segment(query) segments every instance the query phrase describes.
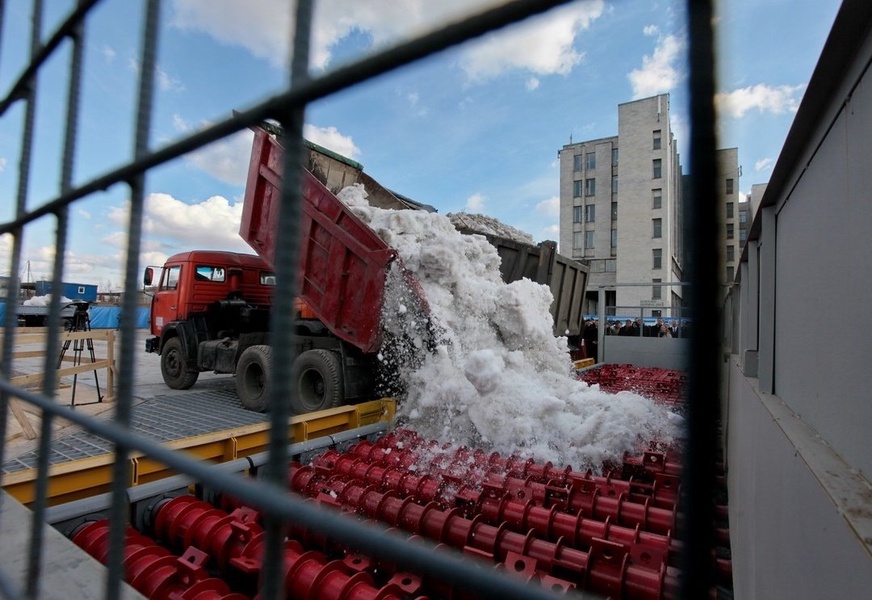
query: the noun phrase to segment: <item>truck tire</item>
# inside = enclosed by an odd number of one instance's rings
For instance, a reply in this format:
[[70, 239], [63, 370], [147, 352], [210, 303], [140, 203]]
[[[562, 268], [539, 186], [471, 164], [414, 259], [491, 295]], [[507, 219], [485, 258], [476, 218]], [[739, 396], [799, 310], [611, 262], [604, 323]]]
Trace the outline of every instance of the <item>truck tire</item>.
[[268, 407], [270, 388], [270, 375], [272, 364], [271, 347], [267, 345], [253, 345], [244, 350], [237, 364], [236, 373], [236, 390], [239, 398], [245, 408], [257, 412], [264, 412]]
[[341, 405], [344, 401], [343, 382], [341, 364], [338, 356], [331, 351], [319, 349], [305, 351], [298, 356], [293, 365], [294, 391], [289, 402], [294, 414], [303, 414], [334, 407]]
[[161, 373], [166, 385], [172, 389], [176, 389], [183, 390], [191, 388], [196, 382], [199, 376], [199, 371], [193, 371], [189, 369], [182, 348], [181, 340], [177, 337], [173, 337], [165, 343], [161, 353]]

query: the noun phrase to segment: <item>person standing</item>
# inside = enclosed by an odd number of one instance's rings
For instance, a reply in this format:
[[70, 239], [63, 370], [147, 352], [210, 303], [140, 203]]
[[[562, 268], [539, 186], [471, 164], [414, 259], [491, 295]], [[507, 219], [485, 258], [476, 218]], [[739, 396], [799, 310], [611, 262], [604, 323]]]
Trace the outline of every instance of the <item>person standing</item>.
[[598, 326], [596, 320], [590, 320], [586, 322], [582, 335], [588, 358], [593, 358], [596, 364], [598, 361]]

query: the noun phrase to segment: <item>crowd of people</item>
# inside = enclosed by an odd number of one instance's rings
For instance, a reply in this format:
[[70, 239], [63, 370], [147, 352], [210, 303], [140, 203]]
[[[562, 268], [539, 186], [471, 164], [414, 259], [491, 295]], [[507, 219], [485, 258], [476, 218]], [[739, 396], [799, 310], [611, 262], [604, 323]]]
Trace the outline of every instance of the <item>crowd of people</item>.
[[[605, 335], [611, 335], [653, 337], [689, 337], [690, 331], [689, 323], [686, 321], [657, 319], [655, 323], [651, 324], [645, 324], [640, 317], [634, 320], [630, 319], [626, 319], [623, 323], [619, 320], [608, 320]], [[597, 327], [597, 322], [593, 321], [595, 327]]]
[[[690, 334], [690, 325], [687, 321], [658, 319], [653, 324], [647, 324], [640, 318], [634, 319], [607, 319], [605, 335], [671, 338], [687, 338]], [[598, 319], [587, 319], [584, 325], [581, 336], [575, 340], [570, 340], [570, 344], [577, 347], [576, 353], [586, 358], [592, 358], [598, 363], [598, 350], [599, 324]]]

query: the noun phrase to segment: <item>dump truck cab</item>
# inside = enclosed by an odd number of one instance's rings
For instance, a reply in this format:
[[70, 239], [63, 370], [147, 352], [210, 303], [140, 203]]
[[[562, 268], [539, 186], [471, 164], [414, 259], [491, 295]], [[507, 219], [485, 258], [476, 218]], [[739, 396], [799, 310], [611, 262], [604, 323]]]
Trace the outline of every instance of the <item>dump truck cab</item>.
[[[172, 255], [162, 267], [146, 267], [143, 279], [145, 286], [156, 285], [152, 297], [150, 319], [150, 337], [146, 340], [145, 351], [160, 354], [162, 378], [171, 389], [188, 389], [197, 382], [200, 372], [236, 374], [236, 391], [243, 405], [252, 410], [267, 410], [269, 378], [272, 364], [269, 330], [270, 312], [276, 278], [268, 263], [258, 256], [231, 252], [195, 250]], [[297, 392], [290, 401], [295, 412], [303, 413], [370, 398], [374, 393], [375, 356], [363, 352], [334, 335], [302, 298], [295, 301], [295, 361], [292, 367], [296, 372]]]
[[[146, 342], [146, 351], [160, 354], [163, 379], [170, 388], [187, 389], [195, 383], [201, 371], [210, 370], [221, 373], [235, 373], [240, 353], [252, 345], [265, 343], [275, 276], [265, 261], [257, 256], [221, 251], [206, 251], [196, 250], [173, 255], [161, 268], [151, 303], [150, 330], [152, 336]], [[151, 286], [155, 281], [155, 269], [150, 267], [145, 270], [144, 283]]]

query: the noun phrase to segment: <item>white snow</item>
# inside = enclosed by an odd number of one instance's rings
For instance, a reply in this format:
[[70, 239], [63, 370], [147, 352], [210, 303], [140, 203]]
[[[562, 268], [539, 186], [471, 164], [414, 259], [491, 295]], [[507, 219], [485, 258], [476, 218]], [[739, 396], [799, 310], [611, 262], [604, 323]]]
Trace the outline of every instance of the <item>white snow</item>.
[[[34, 296], [31, 298], [22, 302], [22, 305], [27, 306], [49, 306], [51, 298], [51, 294], [47, 294], [40, 296]], [[61, 307], [71, 303], [71, 299], [62, 296], [60, 300]]]
[[637, 451], [653, 439], [670, 441], [680, 428], [666, 409], [635, 393], [608, 394], [575, 378], [565, 338], [553, 336], [549, 307], [553, 296], [548, 288], [525, 279], [506, 285], [499, 276], [500, 259], [495, 248], [481, 235], [460, 234], [447, 217], [425, 211], [376, 209], [367, 205], [364, 187], [357, 184], [341, 191], [339, 197], [400, 255], [403, 266], [416, 276], [429, 308], [429, 319], [436, 329], [435, 341], [423, 334], [424, 319], [402, 277], [392, 273], [388, 280], [382, 325], [418, 352], [414, 360], [398, 365], [407, 388], [398, 408], [399, 420], [425, 437], [456, 445], [466, 445], [507, 454], [515, 453], [563, 466], [599, 471], [604, 460], [620, 460], [625, 451]]

